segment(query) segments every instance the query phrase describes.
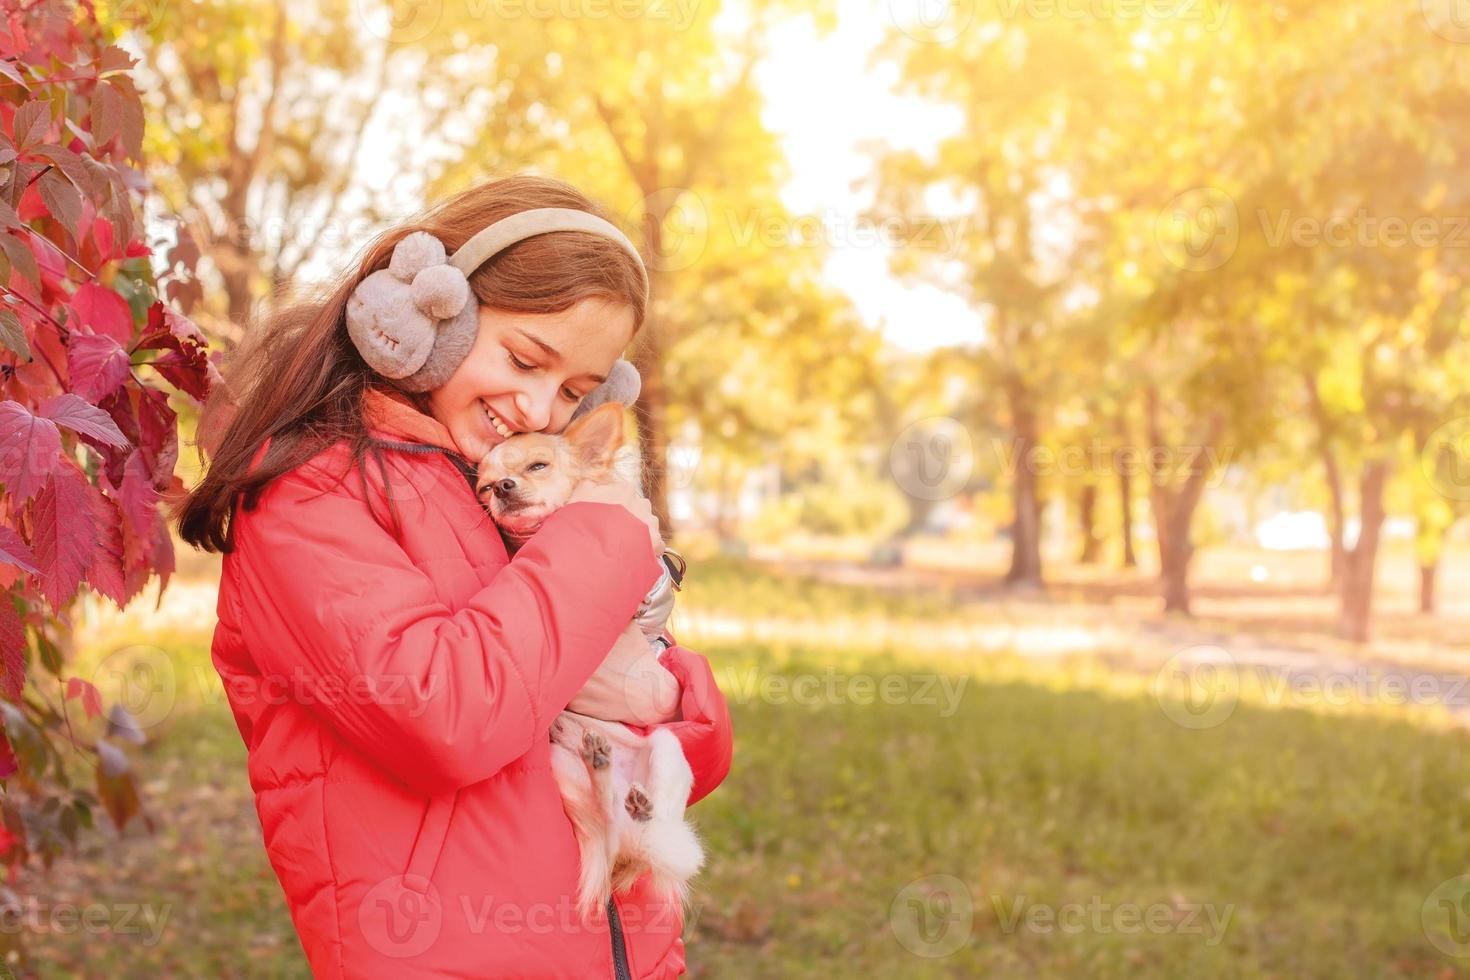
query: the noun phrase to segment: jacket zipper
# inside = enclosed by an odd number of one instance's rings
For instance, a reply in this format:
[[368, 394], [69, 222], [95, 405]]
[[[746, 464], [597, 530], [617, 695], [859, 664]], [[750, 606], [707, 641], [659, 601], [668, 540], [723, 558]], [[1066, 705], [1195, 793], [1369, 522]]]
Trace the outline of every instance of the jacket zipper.
[[378, 439], [372, 439], [373, 443], [381, 448], [416, 454], [443, 454], [466, 480], [473, 496], [478, 468], [471, 465], [456, 454], [442, 447], [421, 443], [402, 442]]
[[607, 904], [607, 910], [614, 963], [614, 974], [615, 980], [632, 980], [631, 970], [628, 964], [626, 953], [626, 944], [618, 913], [613, 898], [609, 897]]

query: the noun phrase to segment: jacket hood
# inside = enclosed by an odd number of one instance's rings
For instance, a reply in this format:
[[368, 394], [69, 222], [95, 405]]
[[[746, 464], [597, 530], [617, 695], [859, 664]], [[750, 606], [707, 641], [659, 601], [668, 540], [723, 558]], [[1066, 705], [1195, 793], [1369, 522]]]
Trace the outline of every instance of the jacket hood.
[[363, 392], [361, 404], [364, 419], [368, 427], [376, 436], [391, 440], [415, 442], [435, 446], [462, 458], [460, 450], [445, 426], [436, 419], [420, 411], [404, 393], [369, 387]]

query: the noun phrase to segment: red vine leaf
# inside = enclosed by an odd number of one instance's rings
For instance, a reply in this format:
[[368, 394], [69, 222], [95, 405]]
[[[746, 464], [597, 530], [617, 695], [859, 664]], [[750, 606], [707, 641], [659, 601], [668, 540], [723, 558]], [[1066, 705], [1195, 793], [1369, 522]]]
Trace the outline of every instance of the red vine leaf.
[[152, 481], [143, 450], [135, 450], [129, 457], [124, 467], [122, 482], [117, 493], [124, 518], [132, 531], [141, 538], [150, 538], [153, 532], [153, 526], [157, 518], [156, 504], [159, 494]]
[[19, 770], [18, 762], [7, 737], [0, 733], [0, 780], [6, 779]]
[[153, 535], [153, 546], [150, 557], [152, 568], [161, 576], [158, 596], [158, 607], [161, 607], [164, 592], [175, 569], [175, 556], [172, 537], [165, 522], [160, 521], [154, 524]]
[[136, 160], [141, 159], [142, 140], [144, 127], [144, 113], [140, 97], [130, 78], [125, 75], [119, 75], [107, 80], [120, 97], [121, 116], [120, 135], [124, 152], [129, 159]]
[[40, 574], [36, 565], [36, 559], [31, 549], [17, 531], [4, 525], [0, 525], [0, 561], [15, 566], [32, 575]]
[[[108, 336], [124, 347], [131, 343], [135, 332], [130, 308], [122, 296], [114, 290], [92, 283], [85, 283], [76, 290], [69, 304], [79, 323], [84, 324], [94, 333]], [[98, 218], [94, 225], [100, 223], [107, 226], [107, 251], [111, 250], [111, 229], [106, 220]]]
[[92, 236], [98, 252], [103, 261], [114, 258], [114, 237], [112, 223], [106, 218], [100, 216], [94, 219], [93, 225]]
[[118, 389], [130, 375], [130, 364], [127, 352], [112, 337], [101, 334], [74, 333], [67, 348], [68, 356], [69, 386], [73, 392], [92, 402], [98, 402]]
[[36, 186], [48, 212], [68, 231], [74, 241], [78, 236], [78, 228], [82, 214], [82, 204], [80, 192], [59, 170], [51, 169], [42, 174]]
[[127, 585], [124, 567], [124, 548], [122, 515], [117, 502], [106, 496], [98, 488], [88, 485], [88, 498], [97, 526], [97, 548], [86, 573], [86, 579], [99, 593], [111, 599], [121, 610], [133, 596]]
[[149, 321], [143, 337], [139, 341], [137, 350], [166, 349], [167, 353], [153, 362], [152, 366], [179, 389], [199, 400], [206, 398], [213, 384], [218, 379], [218, 371], [209, 359], [206, 339], [198, 327], [187, 318], [159, 302], [155, 302], [149, 311]]
[[127, 445], [127, 440], [110, 415], [100, 408], [85, 401], [74, 394], [64, 393], [47, 399], [40, 407], [40, 415], [64, 427], [107, 445], [118, 447]]
[[58, 465], [61, 449], [59, 430], [52, 421], [34, 415], [17, 401], [0, 401], [0, 484], [4, 484], [8, 495], [21, 502], [28, 500], [38, 492]]
[[178, 440], [177, 417], [170, 406], [165, 391], [153, 388], [141, 388], [138, 401], [139, 444], [148, 454], [151, 461], [149, 473], [153, 486], [161, 491], [167, 487], [178, 460]]
[[99, 152], [120, 132], [123, 112], [121, 97], [107, 80], [98, 84], [91, 106], [92, 126], [95, 145]]
[[40, 590], [53, 609], [60, 610], [75, 593], [85, 572], [93, 562], [98, 543], [98, 530], [96, 516], [88, 497], [90, 486], [80, 471], [70, 464], [63, 464], [48, 479], [32, 508], [33, 535], [31, 544], [41, 571]]
[[13, 140], [18, 151], [23, 152], [43, 140], [50, 127], [51, 119], [50, 107], [48, 103], [40, 100], [31, 100], [20, 106], [16, 111], [13, 118]]
[[123, 49], [115, 45], [109, 45], [102, 50], [98, 63], [99, 74], [106, 74], [111, 72], [127, 70], [133, 67], [138, 62]]
[[67, 699], [81, 699], [88, 720], [99, 716], [102, 712], [102, 704], [101, 695], [97, 688], [90, 682], [82, 678], [73, 676], [68, 678], [65, 695]]
[[0, 674], [0, 691], [12, 701], [20, 702], [24, 680], [25, 658], [25, 642], [24, 627], [8, 595], [0, 596], [0, 661], [3, 665], [3, 670]]

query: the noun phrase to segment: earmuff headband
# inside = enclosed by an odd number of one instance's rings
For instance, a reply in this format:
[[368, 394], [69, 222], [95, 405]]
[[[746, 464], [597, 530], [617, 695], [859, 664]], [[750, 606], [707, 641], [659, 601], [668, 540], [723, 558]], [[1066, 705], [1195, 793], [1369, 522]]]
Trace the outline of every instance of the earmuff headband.
[[541, 208], [519, 212], [495, 222], [478, 232], [455, 251], [448, 261], [467, 277], [497, 253], [512, 244], [538, 234], [561, 231], [583, 231], [611, 239], [622, 246], [647, 275], [642, 258], [630, 239], [620, 230], [609, 222], [588, 212], [569, 208]]

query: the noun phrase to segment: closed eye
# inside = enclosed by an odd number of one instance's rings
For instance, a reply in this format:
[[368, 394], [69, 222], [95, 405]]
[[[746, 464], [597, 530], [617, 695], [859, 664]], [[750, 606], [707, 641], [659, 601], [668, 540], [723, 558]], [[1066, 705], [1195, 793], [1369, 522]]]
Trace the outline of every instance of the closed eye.
[[[519, 370], [525, 372], [535, 372], [536, 366], [522, 361], [511, 352], [507, 351], [508, 358], [513, 365]], [[560, 393], [568, 402], [578, 402], [582, 396], [577, 395], [575, 392], [569, 389], [563, 388]]]

